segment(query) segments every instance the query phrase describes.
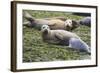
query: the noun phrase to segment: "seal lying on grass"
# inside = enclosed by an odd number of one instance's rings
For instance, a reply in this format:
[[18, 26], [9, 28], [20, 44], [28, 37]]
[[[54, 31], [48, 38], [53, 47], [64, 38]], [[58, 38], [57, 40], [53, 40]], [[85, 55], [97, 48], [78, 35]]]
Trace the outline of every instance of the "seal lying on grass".
[[28, 13], [24, 13], [24, 17], [30, 22], [25, 24], [26, 23], [22, 23], [26, 26], [30, 27], [34, 27], [38, 29], [42, 29], [40, 28], [45, 24], [49, 26], [51, 30], [52, 28], [54, 30], [59, 29], [68, 30], [72, 30], [78, 27], [79, 25], [79, 23], [78, 22], [74, 20], [68, 19], [65, 18], [65, 19], [61, 17], [56, 18], [58, 17], [53, 18], [55, 17], [42, 19], [37, 19], [33, 17]]
[[63, 41], [67, 42], [64, 40], [68, 40], [67, 41], [71, 38], [79, 38], [77, 35], [68, 31], [62, 30], [50, 30], [49, 26], [47, 25], [43, 25], [41, 29], [42, 33], [43, 40], [49, 42], [50, 43], [54, 43], [59, 44], [60, 42], [60, 45]]
[[81, 50], [79, 51], [83, 50], [88, 53], [90, 53], [88, 45], [80, 39], [81, 38], [74, 33], [68, 31], [62, 30], [50, 30], [49, 26], [47, 25], [43, 25], [41, 29], [43, 41], [46, 42], [54, 44], [65, 45], [71, 47], [71, 48]]
[[84, 25], [90, 27], [91, 27], [91, 17], [85, 17], [78, 22], [82, 25]]

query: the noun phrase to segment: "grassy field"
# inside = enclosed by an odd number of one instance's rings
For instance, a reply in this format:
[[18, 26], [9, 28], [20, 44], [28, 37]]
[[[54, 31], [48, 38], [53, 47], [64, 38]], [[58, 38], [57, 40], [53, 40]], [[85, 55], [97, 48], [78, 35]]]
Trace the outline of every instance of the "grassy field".
[[[47, 61], [51, 61], [66, 60], [78, 60], [89, 59], [91, 58], [90, 55], [89, 55], [84, 52], [79, 52], [67, 47], [67, 46], [56, 45], [45, 43], [42, 41], [41, 34], [42, 33], [38, 30], [34, 28], [31, 28], [23, 26], [23, 62], [34, 62]], [[67, 18], [78, 20], [84, 18], [81, 16], [73, 15], [72, 13], [56, 12], [39, 11], [33, 11], [29, 10], [31, 11], [28, 10], [27, 13], [28, 11], [31, 15], [32, 14], [33, 17], [40, 18], [46, 18], [59, 16], [63, 17], [63, 16]], [[76, 29], [71, 32], [73, 32], [80, 36], [82, 40], [84, 40], [90, 47], [90, 28], [86, 26], [81, 26]], [[25, 9], [24, 11], [26, 11]], [[24, 20], [25, 22], [25, 19]]]

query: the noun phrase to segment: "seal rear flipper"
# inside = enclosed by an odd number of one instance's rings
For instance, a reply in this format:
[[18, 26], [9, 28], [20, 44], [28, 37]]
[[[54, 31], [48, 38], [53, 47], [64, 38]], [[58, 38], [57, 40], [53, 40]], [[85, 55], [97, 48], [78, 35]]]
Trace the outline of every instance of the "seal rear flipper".
[[28, 12], [24, 12], [23, 15], [23, 17], [27, 19], [27, 20], [31, 22], [35, 20], [34, 16], [33, 18], [32, 16], [32, 14], [31, 16]]
[[90, 47], [83, 41], [81, 39], [71, 38], [69, 42], [69, 47], [73, 48], [74, 49], [79, 50], [81, 52], [85, 52], [89, 54], [91, 54]]

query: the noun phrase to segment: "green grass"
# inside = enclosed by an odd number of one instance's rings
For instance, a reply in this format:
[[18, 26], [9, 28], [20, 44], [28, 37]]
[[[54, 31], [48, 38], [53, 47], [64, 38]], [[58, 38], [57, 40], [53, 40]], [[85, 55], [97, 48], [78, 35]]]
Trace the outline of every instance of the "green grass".
[[[79, 52], [70, 48], [69, 48], [66, 46], [57, 45], [51, 44], [46, 43], [42, 41], [41, 32], [38, 30], [34, 28], [24, 27], [23, 28], [23, 62], [34, 62], [47, 61], [51, 61], [66, 60], [77, 60], [90, 59], [90, 56], [84, 52]], [[31, 15], [32, 13], [32, 16], [37, 18], [41, 18], [56, 17], [56, 16], [58, 17], [59, 16], [73, 19], [78, 20], [84, 17], [80, 16], [72, 15], [72, 13], [58, 12], [51, 12], [43, 11], [39, 11], [23, 10], [29, 12]], [[84, 40], [90, 47], [90, 28], [86, 26], [80, 26], [80, 27], [72, 31], [73, 32], [80, 36], [82, 40]]]

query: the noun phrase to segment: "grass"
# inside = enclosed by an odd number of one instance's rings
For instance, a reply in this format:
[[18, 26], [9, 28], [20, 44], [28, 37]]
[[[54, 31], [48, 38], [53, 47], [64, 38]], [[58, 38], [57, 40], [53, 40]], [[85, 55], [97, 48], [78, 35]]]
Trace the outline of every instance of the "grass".
[[[77, 60], [90, 59], [90, 56], [84, 52], [79, 52], [67, 47], [68, 46], [63, 46], [59, 45], [49, 44], [42, 41], [41, 32], [38, 30], [34, 28], [24, 27], [23, 28], [23, 62], [37, 62], [44, 61], [42, 62], [47, 61], [51, 61], [66, 60]], [[40, 18], [46, 18], [59, 16], [73, 19], [78, 20], [84, 18], [81, 16], [73, 15], [72, 13], [60, 12], [51, 12], [43, 11], [39, 11], [23, 10], [29, 12], [31, 14], [32, 14], [33, 17]], [[90, 28], [86, 26], [81, 26], [76, 29], [71, 32], [73, 32], [80, 36], [82, 40], [84, 40], [90, 47]], [[24, 20], [25, 22], [25, 19]]]

